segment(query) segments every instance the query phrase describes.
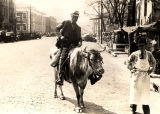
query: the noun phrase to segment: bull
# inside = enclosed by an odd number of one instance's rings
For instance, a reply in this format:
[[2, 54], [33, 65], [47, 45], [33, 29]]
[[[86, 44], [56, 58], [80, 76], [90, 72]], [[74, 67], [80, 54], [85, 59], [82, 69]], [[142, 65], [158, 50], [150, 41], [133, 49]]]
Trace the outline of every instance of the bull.
[[[103, 59], [100, 53], [101, 52], [105, 50], [100, 51], [93, 49], [92, 49], [88, 51], [87, 52], [86, 47], [83, 51], [82, 48], [75, 48], [69, 56], [69, 60], [68, 67], [65, 67], [68, 69], [66, 73], [64, 74], [67, 76], [64, 76], [69, 78], [65, 78], [66, 81], [71, 82], [75, 91], [77, 99], [77, 104], [75, 108], [75, 111], [78, 112], [82, 112], [82, 109], [85, 108], [84, 102], [83, 99], [84, 90], [86, 86], [87, 82], [88, 79], [92, 79], [93, 77], [93, 76], [97, 77], [101, 77], [97, 79], [99, 80], [101, 78], [104, 72], [104, 70], [102, 66], [103, 62]], [[57, 66], [53, 67], [53, 73], [56, 81], [56, 79], [58, 73]], [[60, 99], [63, 100], [65, 99], [62, 89], [62, 86], [59, 85], [60, 90], [61, 92]], [[54, 96], [55, 98], [59, 97], [57, 95], [57, 86], [56, 82], [55, 80], [55, 84]], [[51, 59], [55, 56], [52, 51], [50, 55]], [[91, 76], [92, 78], [90, 78]], [[92, 83], [92, 80], [91, 81]]]

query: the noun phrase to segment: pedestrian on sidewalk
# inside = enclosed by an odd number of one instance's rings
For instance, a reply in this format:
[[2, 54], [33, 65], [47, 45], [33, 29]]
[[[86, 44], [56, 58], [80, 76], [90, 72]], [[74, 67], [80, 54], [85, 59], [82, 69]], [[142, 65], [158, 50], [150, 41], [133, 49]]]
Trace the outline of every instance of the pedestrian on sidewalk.
[[80, 47], [82, 44], [81, 31], [81, 27], [77, 25], [77, 21], [79, 17], [79, 11], [74, 11], [71, 15], [71, 20], [66, 20], [61, 23], [61, 24], [56, 27], [57, 32], [59, 35], [60, 41], [59, 45], [55, 45], [59, 48], [60, 48], [61, 51], [59, 63], [58, 69], [59, 67], [59, 72], [56, 82], [59, 85], [63, 85], [63, 80], [65, 72], [64, 71], [64, 65], [66, 60], [68, 56], [69, 51], [73, 48], [78, 47]]
[[150, 74], [154, 71], [156, 62], [154, 57], [153, 56], [151, 52], [147, 51], [145, 45], [146, 47], [146, 39], [144, 38], [140, 38], [138, 42], [138, 47], [139, 49], [131, 54], [129, 57], [128, 64], [128, 68], [131, 72], [130, 85], [130, 105], [132, 114], [136, 114], [136, 109], [138, 104], [142, 105], [144, 114], [150, 114], [150, 109], [149, 105], [150, 97]]

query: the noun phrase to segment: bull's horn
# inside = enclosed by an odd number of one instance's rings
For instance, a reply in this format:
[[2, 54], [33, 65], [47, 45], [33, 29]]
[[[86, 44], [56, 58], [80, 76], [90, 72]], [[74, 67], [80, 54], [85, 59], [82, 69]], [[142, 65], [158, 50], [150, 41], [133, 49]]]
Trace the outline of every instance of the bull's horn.
[[86, 50], [87, 46], [84, 48], [84, 52], [88, 52]]
[[98, 52], [102, 52], [106, 50], [106, 48], [105, 46], [102, 50], [98, 50]]

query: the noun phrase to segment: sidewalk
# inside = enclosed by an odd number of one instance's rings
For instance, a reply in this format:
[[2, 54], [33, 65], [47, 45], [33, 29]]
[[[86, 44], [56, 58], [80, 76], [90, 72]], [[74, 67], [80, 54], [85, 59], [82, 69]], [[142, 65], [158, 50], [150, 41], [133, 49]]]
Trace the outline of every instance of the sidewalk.
[[[158, 88], [158, 85], [160, 88], [160, 75], [158, 74], [154, 74], [153, 72], [151, 75], [150, 82], [151, 80], [150, 87], [150, 94], [151, 98], [150, 96], [151, 100], [150, 105], [151, 110], [151, 114], [159, 114], [160, 112], [159, 105], [160, 101], [159, 97], [160, 99], [160, 89], [159, 91], [155, 91], [155, 84]], [[112, 53], [108, 50], [108, 47], [104, 44], [97, 44], [99, 45], [103, 48], [106, 47], [106, 52], [110, 53], [112, 56], [113, 54], [113, 60], [116, 62], [120, 62], [122, 66], [120, 67], [125, 67], [121, 69], [124, 70], [123, 72], [125, 71], [126, 65], [124, 65], [125, 60], [127, 60], [128, 54], [120, 53], [117, 54], [117, 50], [115, 56], [113, 52]], [[142, 111], [143, 112], [141, 107], [142, 106], [138, 105], [137, 110], [139, 112], [141, 112], [140, 114], [142, 114]], [[122, 114], [123, 113], [116, 113], [118, 114]], [[124, 114], [128, 114], [124, 112], [123, 114]], [[126, 83], [126, 82], [127, 81], [123, 82]], [[129, 87], [129, 84], [128, 85]], [[129, 89], [128, 90], [129, 92]]]
[[[153, 85], [157, 85], [155, 86], [160, 87], [160, 74], [151, 73], [153, 74], [149, 75], [151, 76], [151, 91], [155, 91], [155, 88], [153, 88]], [[116, 57], [120, 54], [128, 54], [128, 53], [120, 51], [113, 51], [110, 49], [109, 48], [106, 44], [102, 44], [98, 43], [98, 45], [99, 45], [103, 48], [104, 48], [106, 47], [106, 51], [111, 54], [115, 57]], [[123, 56], [126, 57], [127, 60], [127, 56]], [[160, 90], [158, 91], [159, 93], [160, 91]], [[159, 88], [158, 87], [158, 89], [159, 89]]]
[[107, 44], [102, 44], [98, 43], [98, 46], [99, 44], [102, 48], [106, 47], [106, 51], [115, 57], [116, 57], [120, 54], [129, 54], [126, 52], [113, 50], [108, 47]]

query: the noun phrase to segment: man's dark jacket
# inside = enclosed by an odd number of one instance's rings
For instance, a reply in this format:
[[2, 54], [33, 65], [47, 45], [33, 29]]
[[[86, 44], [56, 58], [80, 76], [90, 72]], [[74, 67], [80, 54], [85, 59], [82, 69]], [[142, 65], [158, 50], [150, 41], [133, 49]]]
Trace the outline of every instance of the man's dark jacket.
[[56, 30], [60, 32], [63, 37], [64, 35], [64, 39], [62, 41], [62, 47], [68, 47], [72, 44], [76, 46], [78, 45], [78, 43], [82, 41], [81, 34], [81, 28], [76, 24], [75, 23], [72, 27], [72, 24], [70, 20], [66, 20], [68, 21], [63, 21], [61, 24], [56, 27]]

